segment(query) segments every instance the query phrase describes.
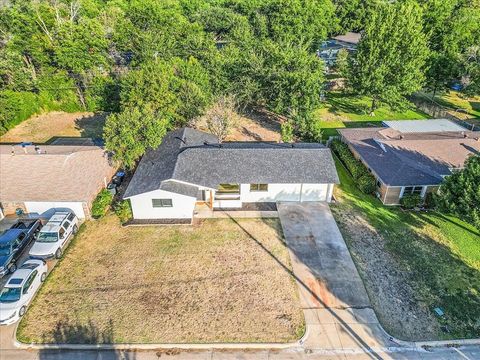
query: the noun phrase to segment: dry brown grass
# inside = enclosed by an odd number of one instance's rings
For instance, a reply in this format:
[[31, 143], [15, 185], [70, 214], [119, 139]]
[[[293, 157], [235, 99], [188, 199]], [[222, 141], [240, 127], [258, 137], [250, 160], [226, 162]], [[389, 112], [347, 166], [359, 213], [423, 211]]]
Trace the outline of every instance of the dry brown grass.
[[27, 141], [39, 143], [45, 143], [55, 137], [86, 137], [101, 138], [106, 115], [104, 114], [96, 114], [88, 112], [69, 113], [59, 112], [50, 112], [48, 113], [34, 116], [18, 125], [0, 137], [0, 142], [18, 142]]
[[236, 123], [236, 125], [227, 137], [225, 141], [273, 141], [278, 142], [281, 140], [280, 123], [279, 119], [272, 114], [267, 112], [266, 110], [254, 110], [247, 115], [245, 114], [240, 117]]
[[200, 225], [192, 227], [121, 227], [116, 217], [111, 215], [101, 220], [87, 223], [72, 244], [65, 257], [52, 272], [21, 324], [18, 335], [21, 341], [48, 342], [132, 342], [153, 343], [196, 342], [285, 342], [297, 339], [303, 331], [304, 321], [299, 305], [296, 285], [289, 274], [240, 227], [246, 229], [283, 264], [290, 268], [289, 256], [281, 237], [280, 223], [275, 219], [241, 219], [237, 223], [229, 219], [206, 220]]

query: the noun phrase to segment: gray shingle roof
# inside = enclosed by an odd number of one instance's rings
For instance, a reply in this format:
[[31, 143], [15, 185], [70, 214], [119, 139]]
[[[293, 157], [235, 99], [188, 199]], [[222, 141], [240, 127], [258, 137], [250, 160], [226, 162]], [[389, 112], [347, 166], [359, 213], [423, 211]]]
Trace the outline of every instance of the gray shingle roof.
[[[129, 197], [159, 189], [165, 189], [165, 180], [175, 180], [204, 187], [215, 189], [222, 183], [339, 183], [334, 163], [329, 149], [321, 144], [307, 143], [298, 143], [293, 146], [286, 144], [255, 142], [227, 142], [220, 144], [215, 136], [192, 129], [185, 128], [168, 133], [162, 143], [157, 149], [148, 151], [140, 163], [128, 187], [124, 197]], [[184, 192], [194, 193], [192, 189], [180, 189]], [[186, 139], [186, 145], [179, 139]]]
[[436, 185], [443, 181], [443, 177], [451, 173], [450, 169], [462, 167], [468, 156], [480, 152], [480, 142], [476, 140], [480, 135], [480, 133], [468, 132], [407, 133], [399, 133], [400, 137], [396, 138], [385, 132], [386, 128], [370, 128], [366, 129], [342, 129], [338, 131], [361, 157], [364, 161], [385, 184], [391, 186]]

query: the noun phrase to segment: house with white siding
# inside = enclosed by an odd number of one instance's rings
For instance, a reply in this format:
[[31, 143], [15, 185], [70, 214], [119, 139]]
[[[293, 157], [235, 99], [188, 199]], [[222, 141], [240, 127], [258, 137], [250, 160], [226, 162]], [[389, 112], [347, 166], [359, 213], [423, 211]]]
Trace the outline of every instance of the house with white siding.
[[254, 204], [274, 204], [279, 201], [331, 201], [334, 185], [339, 183], [330, 149], [319, 143], [298, 143], [290, 144], [267, 142], [220, 142], [214, 135], [188, 128], [183, 128], [168, 133], [158, 148], [148, 151], [141, 160], [136, 171], [123, 197], [130, 200], [134, 220], [162, 220], [169, 221], [177, 219], [189, 220], [193, 218], [196, 206], [205, 205], [213, 210], [222, 209], [241, 209]]

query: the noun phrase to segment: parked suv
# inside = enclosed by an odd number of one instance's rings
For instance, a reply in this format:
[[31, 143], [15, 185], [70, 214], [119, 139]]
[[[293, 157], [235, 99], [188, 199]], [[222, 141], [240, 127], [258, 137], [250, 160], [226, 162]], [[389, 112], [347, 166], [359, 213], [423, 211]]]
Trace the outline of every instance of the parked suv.
[[42, 225], [41, 219], [27, 219], [18, 221], [2, 234], [0, 236], [0, 277], [2, 277], [10, 272], [14, 272], [17, 268], [17, 262], [22, 254], [22, 253], [35, 238]]
[[30, 250], [29, 255], [34, 258], [48, 259], [57, 258], [57, 259], [61, 257], [64, 248], [68, 242], [68, 241], [78, 230], [78, 220], [73, 212], [56, 212], [42, 228], [37, 237], [37, 239]]

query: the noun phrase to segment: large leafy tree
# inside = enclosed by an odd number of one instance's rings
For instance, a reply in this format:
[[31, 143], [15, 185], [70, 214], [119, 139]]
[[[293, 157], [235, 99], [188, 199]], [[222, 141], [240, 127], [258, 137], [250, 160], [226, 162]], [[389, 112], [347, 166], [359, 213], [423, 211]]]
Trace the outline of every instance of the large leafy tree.
[[455, 172], [446, 178], [440, 189], [440, 194], [437, 201], [440, 210], [453, 214], [469, 222], [480, 230], [480, 156], [476, 155], [468, 158], [463, 169]]
[[479, 44], [480, 40], [480, 3], [476, 1], [452, 0], [419, 0], [424, 9], [423, 13], [425, 32], [429, 37], [429, 47], [431, 51], [428, 60], [428, 69], [426, 73], [427, 78], [426, 87], [435, 93], [439, 90], [443, 90], [449, 83], [465, 74], [462, 62], [464, 55], [471, 47]]
[[160, 117], [168, 119], [172, 125], [183, 125], [193, 118], [201, 114], [212, 98], [208, 74], [203, 66], [194, 58], [183, 60], [179, 58], [174, 58], [169, 61], [153, 61], [143, 64], [140, 68], [130, 71], [123, 79], [121, 85], [121, 107], [126, 108], [141, 108], [147, 106]]
[[334, 0], [335, 9], [335, 13], [338, 23], [338, 31], [342, 33], [349, 31], [359, 31], [363, 30], [368, 13], [372, 7], [373, 4], [377, 2], [377, 0]]
[[169, 127], [169, 120], [158, 116], [151, 108], [147, 107], [140, 108], [128, 108], [119, 113], [113, 113], [107, 118], [104, 130], [104, 134], [106, 141], [106, 147], [113, 153], [114, 159], [123, 164], [127, 168], [132, 170], [135, 166], [136, 162], [145, 152], [149, 148], [154, 148], [160, 145], [162, 139]]
[[372, 98], [371, 111], [375, 110], [381, 102], [394, 106], [402, 104], [405, 96], [410, 94], [421, 88], [424, 80], [424, 67], [428, 52], [426, 37], [422, 30], [422, 11], [418, 4], [412, 1], [407, 1], [403, 3], [379, 3], [370, 14], [357, 50], [351, 61], [350, 77], [349, 81], [351, 86], [360, 94], [366, 95]]

